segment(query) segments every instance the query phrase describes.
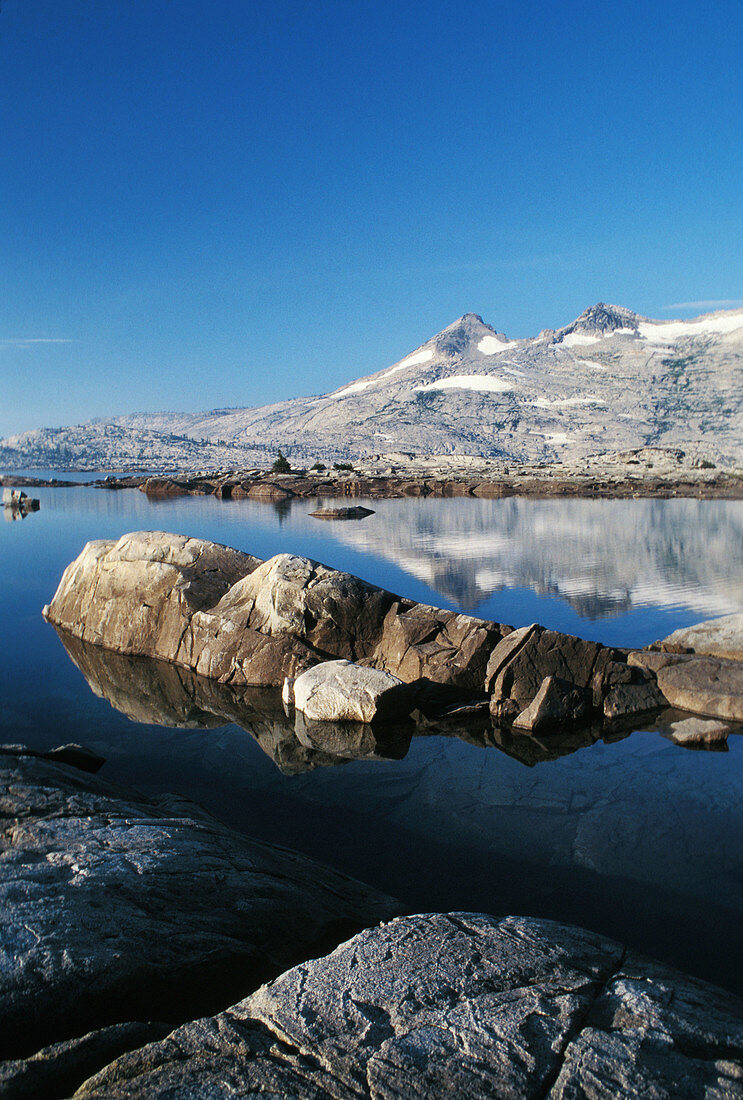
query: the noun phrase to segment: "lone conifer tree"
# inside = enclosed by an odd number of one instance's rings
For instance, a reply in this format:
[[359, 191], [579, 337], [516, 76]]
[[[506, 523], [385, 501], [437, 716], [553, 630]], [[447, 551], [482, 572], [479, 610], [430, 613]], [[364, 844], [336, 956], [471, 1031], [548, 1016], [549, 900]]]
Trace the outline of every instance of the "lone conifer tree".
[[272, 466], [272, 472], [277, 473], [289, 473], [291, 470], [291, 466], [289, 462], [280, 450], [278, 451], [277, 457]]

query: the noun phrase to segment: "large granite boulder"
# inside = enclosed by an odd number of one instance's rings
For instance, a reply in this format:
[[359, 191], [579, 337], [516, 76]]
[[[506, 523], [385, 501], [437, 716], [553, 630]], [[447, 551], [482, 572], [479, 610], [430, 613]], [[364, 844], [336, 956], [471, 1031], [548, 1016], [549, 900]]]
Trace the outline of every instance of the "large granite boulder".
[[116, 1023], [157, 1019], [176, 1023], [218, 1009], [299, 960], [329, 949], [353, 931], [399, 912], [401, 907], [389, 898], [308, 858], [235, 834], [191, 803], [170, 797], [153, 800], [111, 786], [99, 778], [16, 750], [1, 754], [0, 817], [0, 911], [4, 916], [0, 953], [0, 1057], [12, 1059]]
[[328, 956], [299, 965], [216, 1017], [185, 1024], [166, 1038], [121, 1057], [82, 1086], [76, 1096], [88, 1100], [131, 1100], [268, 1095], [310, 1100], [467, 1098], [574, 1098], [714, 1096], [743, 1097], [743, 1002], [718, 989], [624, 951], [620, 945], [587, 931], [535, 919], [455, 913], [408, 917], [361, 933]]
[[43, 610], [49, 620], [84, 640], [125, 653], [145, 654], [167, 660], [176, 660], [194, 616], [201, 611], [215, 606], [234, 584], [251, 573], [260, 563], [260, 559], [211, 542], [155, 532], [138, 532], [122, 536], [118, 541], [100, 540], [89, 542], [76, 560], [67, 566], [51, 604]]
[[703, 657], [689, 661], [668, 663], [657, 671], [658, 685], [671, 706], [701, 714], [738, 722], [743, 721], [743, 663]]
[[354, 577], [286, 553], [266, 562], [213, 543], [157, 532], [138, 532], [112, 542], [91, 542], [67, 569], [45, 614], [52, 623], [83, 639], [122, 653], [152, 656], [190, 668], [202, 675], [230, 683], [281, 686], [286, 675], [296, 675], [327, 655], [355, 659], [369, 655], [379, 639], [385, 614], [395, 597]]
[[509, 628], [404, 600], [348, 574], [296, 555], [280, 554], [266, 562], [216, 544], [158, 532], [138, 532], [112, 542], [90, 542], [65, 572], [56, 593], [45, 613], [50, 622], [80, 638], [122, 653], [156, 657], [191, 669], [201, 675], [232, 684], [281, 686], [286, 676], [295, 677], [321, 660], [338, 658], [387, 670], [407, 682], [423, 677], [480, 692], [490, 650]]

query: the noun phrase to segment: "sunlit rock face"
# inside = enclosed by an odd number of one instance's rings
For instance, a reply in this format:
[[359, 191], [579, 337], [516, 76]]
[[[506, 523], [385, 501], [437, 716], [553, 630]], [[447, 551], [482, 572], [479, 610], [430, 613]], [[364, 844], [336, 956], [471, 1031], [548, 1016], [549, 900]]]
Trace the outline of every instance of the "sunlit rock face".
[[139, 532], [123, 536], [116, 542], [89, 542], [77, 559], [68, 566], [45, 616], [55, 625], [84, 640], [122, 653], [154, 657], [186, 667], [200, 674], [229, 684], [275, 686], [330, 657], [378, 667], [408, 682], [424, 675], [435, 681], [481, 692], [489, 652], [510, 628], [405, 600], [355, 577], [293, 554], [280, 554], [266, 562], [210, 542], [159, 532]]
[[701, 447], [701, 454], [728, 468], [743, 460], [743, 310], [724, 311], [688, 321], [653, 321], [622, 307], [598, 303], [566, 326], [523, 339], [510, 339], [469, 312], [392, 365], [321, 396], [302, 396], [259, 408], [234, 408], [198, 414], [140, 414], [61, 429], [41, 429], [1, 441], [0, 462], [5, 466], [56, 466], [74, 461], [95, 468], [141, 466], [144, 446], [149, 465], [213, 466], [264, 465], [279, 441], [296, 460], [400, 453], [431, 455], [461, 454], [500, 457], [513, 461], [578, 461], [587, 455], [652, 445]]

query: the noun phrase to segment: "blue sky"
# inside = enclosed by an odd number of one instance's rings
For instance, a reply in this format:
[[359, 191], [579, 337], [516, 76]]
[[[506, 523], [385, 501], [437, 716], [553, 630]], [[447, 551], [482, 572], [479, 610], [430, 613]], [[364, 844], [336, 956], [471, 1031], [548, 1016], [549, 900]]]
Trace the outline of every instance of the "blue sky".
[[128, 411], [253, 405], [329, 389], [392, 363], [466, 311], [474, 311], [511, 337], [565, 324], [598, 299], [615, 302], [655, 317], [690, 316], [721, 303], [743, 305], [743, 0], [722, 0], [710, 7], [680, 2], [461, 3], [348, 0], [201, 0], [4, 0], [0, 9], [0, 257], [0, 435]]

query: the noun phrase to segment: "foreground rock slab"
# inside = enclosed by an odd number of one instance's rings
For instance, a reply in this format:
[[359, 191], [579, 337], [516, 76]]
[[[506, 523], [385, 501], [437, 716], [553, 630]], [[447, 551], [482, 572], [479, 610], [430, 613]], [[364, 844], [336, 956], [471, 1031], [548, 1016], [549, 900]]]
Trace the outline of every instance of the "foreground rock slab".
[[361, 933], [326, 957], [299, 965], [220, 1015], [184, 1025], [163, 1040], [122, 1056], [80, 1088], [78, 1098], [120, 1100], [270, 1095], [303, 1098], [460, 1098], [614, 1097], [743, 1096], [743, 1002], [723, 991], [626, 952], [618, 944], [586, 931], [536, 919], [455, 913], [407, 917]]
[[18, 1059], [53, 1044], [120, 1022], [150, 1020], [180, 1021], [218, 1008], [308, 955], [327, 950], [353, 931], [401, 911], [393, 900], [310, 859], [236, 834], [184, 800], [165, 798], [151, 800], [116, 788], [91, 775], [36, 756], [23, 756], [17, 748], [0, 756], [0, 911], [4, 915], [0, 948], [0, 1057]]

